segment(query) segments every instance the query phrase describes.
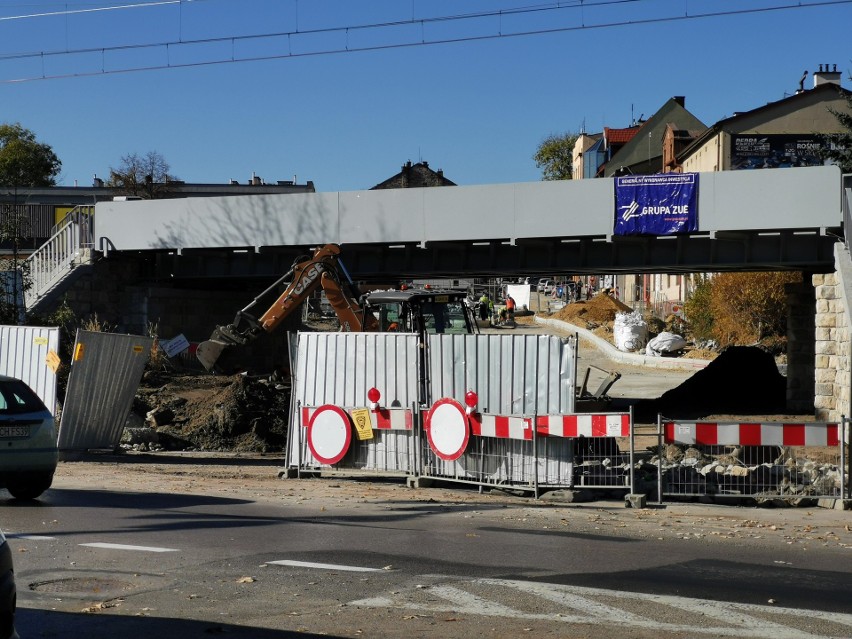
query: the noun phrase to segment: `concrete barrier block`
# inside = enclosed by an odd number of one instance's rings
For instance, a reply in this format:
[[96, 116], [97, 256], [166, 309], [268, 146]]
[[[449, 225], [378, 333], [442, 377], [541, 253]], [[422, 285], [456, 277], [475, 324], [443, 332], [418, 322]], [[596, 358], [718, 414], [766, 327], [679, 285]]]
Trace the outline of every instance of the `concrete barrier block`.
[[643, 494], [627, 494], [625, 497], [625, 506], [629, 508], [642, 509], [647, 507], [647, 496]]
[[434, 484], [434, 480], [432, 478], [422, 477], [418, 477], [408, 476], [406, 479], [406, 484], [408, 488], [429, 488]]

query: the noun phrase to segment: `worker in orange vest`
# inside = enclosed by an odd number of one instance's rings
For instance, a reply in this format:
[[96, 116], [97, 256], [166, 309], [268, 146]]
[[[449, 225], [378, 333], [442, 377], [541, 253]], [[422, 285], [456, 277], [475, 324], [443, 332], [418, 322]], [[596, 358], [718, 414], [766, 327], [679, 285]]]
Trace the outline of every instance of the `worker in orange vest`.
[[512, 323], [514, 323], [515, 301], [511, 296], [507, 294], [506, 300], [507, 320]]

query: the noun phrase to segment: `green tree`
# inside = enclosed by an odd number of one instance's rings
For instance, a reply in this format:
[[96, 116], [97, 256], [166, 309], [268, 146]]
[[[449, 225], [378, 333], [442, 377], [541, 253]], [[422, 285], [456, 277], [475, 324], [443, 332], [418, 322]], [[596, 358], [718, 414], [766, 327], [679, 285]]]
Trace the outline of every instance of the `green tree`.
[[841, 91], [847, 106], [847, 110], [839, 110], [829, 107], [829, 112], [834, 116], [845, 131], [841, 133], [827, 134], [822, 137], [829, 148], [825, 149], [821, 153], [822, 158], [829, 160], [838, 165], [843, 173], [852, 173], [852, 93]]
[[133, 153], [123, 156], [118, 167], [110, 167], [109, 187], [119, 194], [141, 197], [147, 199], [155, 199], [167, 197], [172, 189], [171, 184], [179, 179], [170, 174], [170, 166], [161, 153], [150, 151], [143, 155]]
[[713, 337], [713, 318], [711, 306], [713, 279], [706, 275], [698, 275], [695, 282], [693, 291], [690, 297], [684, 304], [684, 310], [689, 329], [694, 339], [705, 340]]
[[29, 209], [19, 202], [18, 188], [53, 186], [61, 168], [61, 162], [49, 145], [38, 142], [34, 133], [17, 124], [0, 124], [0, 188], [3, 192], [3, 203], [0, 212], [0, 243], [11, 249], [11, 254], [0, 261], [0, 268], [3, 272], [2, 281], [3, 294], [0, 294], [0, 321], [7, 323], [18, 323], [23, 318], [21, 300], [23, 293], [30, 285], [30, 278], [26, 270], [26, 262], [21, 257], [21, 250], [31, 237], [31, 229]]
[[34, 133], [17, 124], [0, 124], [0, 186], [9, 188], [53, 186], [61, 168], [61, 162], [49, 145], [37, 142]]
[[578, 135], [570, 133], [550, 134], [540, 143], [533, 157], [537, 168], [542, 169], [542, 180], [563, 180], [572, 179], [573, 173], [573, 151]]

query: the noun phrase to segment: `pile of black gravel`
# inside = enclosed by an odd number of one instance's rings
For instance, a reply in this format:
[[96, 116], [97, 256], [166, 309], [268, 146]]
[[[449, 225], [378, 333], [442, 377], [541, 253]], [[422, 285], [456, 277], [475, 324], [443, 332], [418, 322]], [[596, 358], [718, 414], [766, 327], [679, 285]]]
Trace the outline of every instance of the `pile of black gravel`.
[[640, 401], [634, 407], [634, 419], [640, 422], [654, 422], [658, 413], [668, 418], [697, 419], [710, 415], [739, 415], [780, 414], [786, 412], [786, 378], [779, 372], [773, 355], [759, 347], [734, 346], [726, 349], [705, 368], [699, 371], [676, 388], [669, 390], [657, 399]]

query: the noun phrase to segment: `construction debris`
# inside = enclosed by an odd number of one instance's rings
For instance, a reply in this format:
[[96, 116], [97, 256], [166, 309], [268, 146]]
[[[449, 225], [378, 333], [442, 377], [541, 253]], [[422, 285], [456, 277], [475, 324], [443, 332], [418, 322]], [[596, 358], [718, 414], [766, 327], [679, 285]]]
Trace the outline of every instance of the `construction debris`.
[[290, 394], [285, 387], [268, 379], [239, 375], [226, 376], [196, 375], [169, 376], [150, 372], [144, 376], [133, 406], [136, 427], [127, 429], [125, 447], [146, 450], [154, 449], [258, 452], [279, 451], [283, 449], [286, 439]]

